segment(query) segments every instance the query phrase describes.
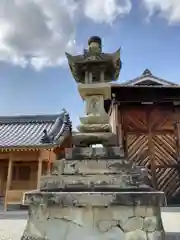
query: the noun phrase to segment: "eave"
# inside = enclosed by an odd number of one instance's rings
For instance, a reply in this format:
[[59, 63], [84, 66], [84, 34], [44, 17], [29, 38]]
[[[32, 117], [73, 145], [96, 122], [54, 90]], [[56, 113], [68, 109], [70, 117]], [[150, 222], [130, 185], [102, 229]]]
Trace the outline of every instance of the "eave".
[[112, 92], [113, 94], [114, 92], [116, 101], [123, 102], [134, 102], [132, 103], [139, 102], [146, 102], [150, 101], [160, 103], [172, 103], [175, 101], [180, 101], [180, 86], [153, 86], [154, 87], [146, 86], [122, 86], [116, 87], [118, 86], [112, 86]]
[[24, 146], [1, 146], [0, 148], [0, 152], [8, 152], [12, 151], [15, 152], [13, 151], [24, 152], [31, 151], [35, 152], [33, 151], [46, 150], [53, 150], [58, 147], [59, 147], [59, 145], [53, 144], [42, 144], [44, 145], [35, 146], [37, 145], [32, 146], [34, 145]]
[[121, 84], [111, 83], [111, 87], [114, 88], [179, 88], [180, 90], [180, 85], [174, 84], [176, 85], [131, 85]]
[[[117, 84], [112, 83], [111, 86], [111, 94], [115, 95], [114, 100], [122, 105], [123, 104], [140, 104], [143, 102], [151, 102], [159, 104], [174, 104], [175, 102], [179, 102], [180, 104], [180, 85], [160, 86], [161, 85], [153, 86], [133, 85], [133, 86]], [[108, 112], [112, 103], [112, 99], [110, 100], [106, 100], [104, 103], [106, 112]]]

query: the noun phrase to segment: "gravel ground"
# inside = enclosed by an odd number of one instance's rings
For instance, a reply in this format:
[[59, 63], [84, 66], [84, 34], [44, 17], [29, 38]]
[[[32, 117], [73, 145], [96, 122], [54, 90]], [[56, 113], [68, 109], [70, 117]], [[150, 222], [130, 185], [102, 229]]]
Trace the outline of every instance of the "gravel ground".
[[1, 208], [0, 211], [0, 240], [20, 240], [26, 225], [27, 219], [27, 211], [12, 211], [4, 212]]
[[20, 240], [21, 237], [26, 224], [26, 220], [24, 219], [5, 219], [1, 219], [0, 222], [0, 240]]
[[[27, 219], [27, 212], [17, 211], [13, 212], [9, 212], [5, 213], [4, 212], [0, 212], [0, 240], [20, 240], [20, 239], [25, 228], [26, 223]], [[165, 230], [168, 234], [167, 240], [180, 240], [180, 208], [176, 209], [173, 210], [175, 211], [163, 211], [162, 214], [163, 223]]]

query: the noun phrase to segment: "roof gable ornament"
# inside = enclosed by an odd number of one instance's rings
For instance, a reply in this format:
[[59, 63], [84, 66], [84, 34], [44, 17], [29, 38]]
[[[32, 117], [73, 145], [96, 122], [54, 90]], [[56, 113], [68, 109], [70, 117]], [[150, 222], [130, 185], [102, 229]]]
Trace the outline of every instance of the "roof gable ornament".
[[124, 83], [123, 85], [130, 85], [128, 86], [133, 85], [131, 86], [139, 85], [154, 86], [158, 85], [156, 86], [171, 86], [178, 85], [174, 83], [163, 79], [158, 77], [154, 76], [150, 70], [149, 69], [145, 69], [141, 75], [141, 76], [131, 80]]
[[44, 134], [41, 140], [41, 143], [52, 143], [57, 142], [60, 138], [60, 137], [64, 136], [68, 133], [71, 133], [72, 131], [72, 124], [70, 118], [69, 113], [63, 108], [61, 113], [48, 133], [46, 129], [45, 128], [43, 132]]
[[150, 70], [149, 69], [145, 69], [143, 73], [142, 72], [142, 76], [152, 76], [152, 74]]

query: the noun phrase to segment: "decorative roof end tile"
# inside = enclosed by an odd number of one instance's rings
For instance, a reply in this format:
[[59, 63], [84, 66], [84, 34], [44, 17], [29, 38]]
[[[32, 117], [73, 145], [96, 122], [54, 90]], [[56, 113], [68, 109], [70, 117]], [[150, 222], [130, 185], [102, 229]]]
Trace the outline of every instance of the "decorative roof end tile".
[[149, 69], [145, 69], [143, 73], [142, 72], [142, 76], [152, 76], [153, 75]]

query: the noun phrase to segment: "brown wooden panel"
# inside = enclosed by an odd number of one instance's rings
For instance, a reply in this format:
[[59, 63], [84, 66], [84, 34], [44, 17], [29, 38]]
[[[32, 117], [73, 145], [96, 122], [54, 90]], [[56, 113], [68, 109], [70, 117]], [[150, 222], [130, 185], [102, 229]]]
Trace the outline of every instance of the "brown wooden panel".
[[147, 114], [145, 110], [144, 112], [144, 109], [140, 108], [142, 109], [130, 109], [123, 111], [123, 121], [127, 132], [134, 132], [132, 131], [140, 132], [147, 131]]
[[[135, 108], [126, 109], [123, 114], [123, 118], [124, 122], [123, 127], [126, 135], [128, 139], [130, 135], [137, 135], [133, 137], [140, 140], [143, 136], [147, 136], [148, 140], [147, 155], [149, 155], [149, 159], [151, 158], [150, 162], [154, 161], [154, 165], [170, 165], [177, 164], [177, 143], [175, 137], [173, 122], [174, 117], [173, 108], [149, 106], [141, 106], [139, 109]], [[144, 149], [141, 153], [141, 148], [138, 147], [138, 140], [135, 141], [129, 150], [129, 145], [126, 147], [128, 154], [136, 151], [136, 149], [139, 149], [138, 151], [136, 154], [144, 154]]]
[[[159, 165], [164, 166], [177, 164], [177, 144], [175, 139], [175, 135], [173, 121], [173, 113], [174, 115], [173, 108], [160, 107], [162, 108], [154, 108], [150, 113], [150, 119], [149, 121], [150, 127], [152, 134], [153, 153], [154, 157], [155, 165]], [[168, 133], [164, 131], [169, 131]]]
[[164, 135], [153, 135], [152, 139], [153, 145], [153, 152], [156, 166], [157, 165], [165, 166], [168, 165], [173, 165], [178, 163], [176, 147], [176, 143], [174, 134], [168, 134]]
[[151, 181], [153, 186], [160, 190], [165, 192], [168, 202], [171, 203], [176, 199], [176, 203], [180, 203], [180, 175], [178, 153], [178, 149], [180, 145], [179, 140], [178, 126], [175, 128], [174, 122], [175, 118], [175, 112], [173, 107], [169, 108], [165, 107], [149, 106], [140, 106], [139, 109], [135, 108], [126, 109], [123, 113], [123, 128], [127, 153], [129, 159], [138, 165], [143, 165], [148, 168], [149, 173], [148, 176]]
[[134, 135], [129, 135], [128, 134], [127, 139], [128, 155], [129, 159], [139, 165], [147, 165], [148, 159], [149, 159], [148, 152], [148, 140], [146, 135], [142, 135], [138, 136]]
[[128, 156], [129, 160], [138, 165], [139, 166], [145, 166], [148, 170], [148, 177], [150, 180], [151, 183], [152, 176], [150, 162], [150, 157], [148, 151], [148, 137], [145, 135], [138, 135], [140, 136], [134, 135], [131, 134], [127, 135], [127, 142]]
[[174, 131], [173, 120], [173, 114], [174, 116], [173, 108], [167, 108], [163, 107], [159, 108], [154, 107], [149, 110], [149, 124], [152, 132], [158, 132], [162, 131], [162, 132], [166, 131], [170, 131], [171, 129], [172, 133]]
[[168, 201], [171, 202], [173, 198], [180, 194], [180, 175], [178, 169], [174, 168], [156, 168], [156, 176], [157, 188], [160, 190], [165, 192], [166, 196]]
[[145, 132], [150, 128], [152, 132], [169, 132], [174, 131], [174, 127], [173, 123], [175, 114], [173, 108], [150, 106], [141, 106], [138, 108], [131, 108], [122, 110], [122, 113], [125, 127], [127, 132], [134, 132], [132, 131], [139, 132]]

